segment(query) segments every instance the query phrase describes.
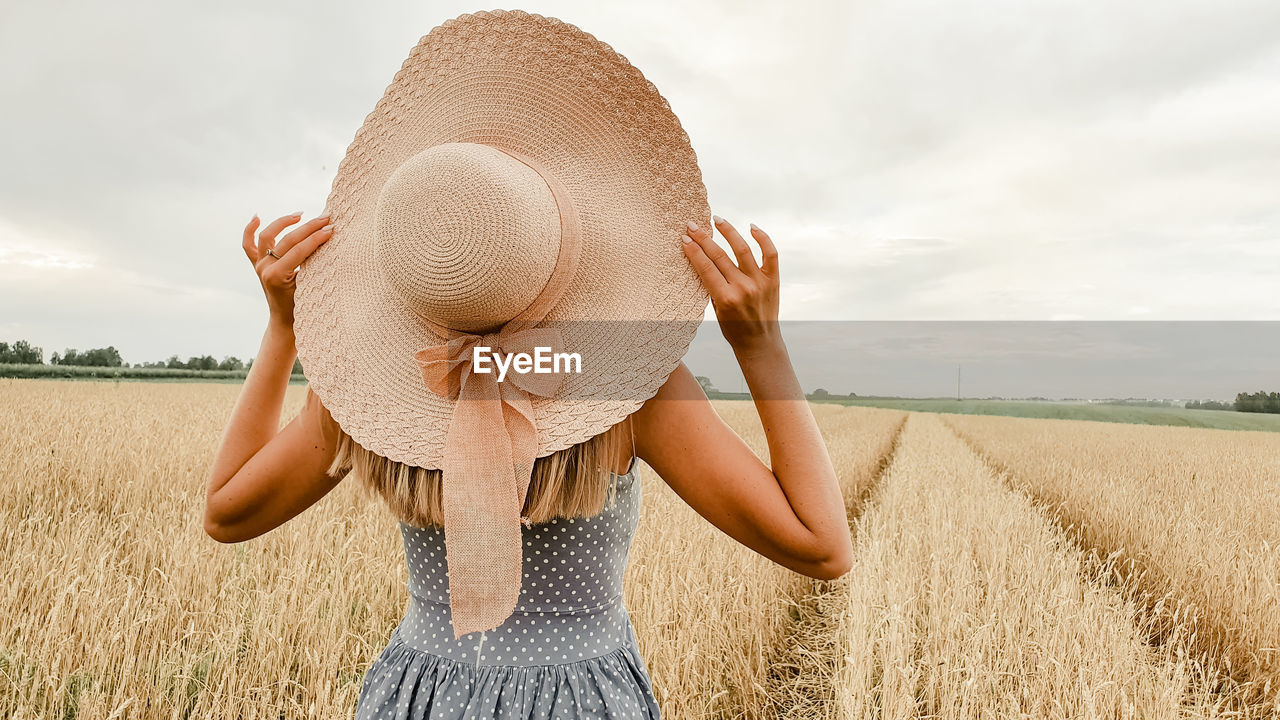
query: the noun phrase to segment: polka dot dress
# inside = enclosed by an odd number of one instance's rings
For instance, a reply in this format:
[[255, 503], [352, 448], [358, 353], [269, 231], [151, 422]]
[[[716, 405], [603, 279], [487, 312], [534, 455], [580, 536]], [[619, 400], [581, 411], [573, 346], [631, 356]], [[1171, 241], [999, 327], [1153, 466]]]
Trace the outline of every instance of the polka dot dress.
[[613, 474], [614, 494], [601, 512], [589, 518], [557, 518], [545, 523], [522, 526], [524, 579], [515, 612], [499, 627], [454, 639], [450, 616], [443, 530], [400, 524], [409, 570], [409, 607], [387, 646], [368, 669], [356, 707], [356, 720], [499, 718], [509, 719], [660, 718], [660, 713], [623, 598], [623, 578], [641, 504], [641, 487], [634, 461], [626, 475]]

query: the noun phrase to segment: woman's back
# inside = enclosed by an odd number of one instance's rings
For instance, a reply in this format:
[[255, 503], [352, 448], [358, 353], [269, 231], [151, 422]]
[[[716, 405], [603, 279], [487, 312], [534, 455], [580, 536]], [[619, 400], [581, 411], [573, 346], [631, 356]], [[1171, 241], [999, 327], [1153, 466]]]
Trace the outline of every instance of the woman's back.
[[449, 612], [448, 577], [442, 529], [401, 525], [409, 574], [409, 605], [406, 615], [366, 675], [356, 713], [356, 718], [571, 718], [614, 717], [658, 718], [659, 712], [623, 597], [623, 579], [641, 505], [641, 484], [634, 463], [628, 473], [614, 476], [616, 497], [601, 512], [589, 518], [561, 518], [523, 528], [523, 581], [515, 612], [500, 627], [454, 640]]

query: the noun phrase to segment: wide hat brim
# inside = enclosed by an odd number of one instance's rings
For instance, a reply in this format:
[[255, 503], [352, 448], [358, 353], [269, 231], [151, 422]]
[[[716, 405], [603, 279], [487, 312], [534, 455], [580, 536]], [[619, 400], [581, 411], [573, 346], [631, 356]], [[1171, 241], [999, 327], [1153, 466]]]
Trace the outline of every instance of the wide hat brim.
[[344, 431], [366, 449], [390, 459], [425, 468], [440, 468], [455, 401], [431, 391], [424, 382], [414, 352], [446, 341], [404, 303], [375, 262], [375, 204], [385, 181], [400, 164], [424, 149], [448, 142], [471, 142], [515, 150], [539, 161], [563, 183], [578, 215], [582, 246], [577, 269], [563, 296], [541, 324], [560, 328], [566, 349], [582, 355], [582, 373], [567, 373], [554, 397], [532, 397], [540, 457], [588, 439], [619, 422], [655, 394], [688, 351], [710, 298], [683, 252], [681, 236], [689, 219], [710, 227], [707, 194], [689, 138], [660, 92], [626, 58], [592, 35], [562, 20], [519, 10], [471, 12], [446, 21], [421, 38], [355, 136], [337, 170], [326, 205], [335, 233], [297, 269], [294, 331], [298, 355], [309, 384]]

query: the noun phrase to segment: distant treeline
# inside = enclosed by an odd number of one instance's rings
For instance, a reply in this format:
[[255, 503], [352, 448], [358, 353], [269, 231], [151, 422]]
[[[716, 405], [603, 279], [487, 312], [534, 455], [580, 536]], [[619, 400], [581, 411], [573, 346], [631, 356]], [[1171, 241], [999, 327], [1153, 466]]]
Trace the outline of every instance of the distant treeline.
[[[184, 362], [176, 354], [163, 361], [137, 363], [132, 365], [123, 362], [119, 352], [112, 346], [82, 351], [69, 347], [62, 353], [53, 353], [47, 366], [44, 362], [42, 349], [23, 339], [14, 343], [0, 342], [0, 367], [0, 377], [97, 377], [140, 378], [193, 377], [234, 379], [244, 377], [252, 366], [253, 358], [245, 362], [234, 356], [225, 356], [221, 361], [209, 355], [189, 358]], [[1259, 391], [1255, 393], [1239, 393], [1233, 403], [1210, 400], [1192, 400], [1185, 403], [1185, 408], [1280, 414], [1280, 392]], [[1173, 401], [1136, 398], [1107, 400], [1104, 404], [1157, 406], [1171, 406]], [[717, 390], [707, 376], [697, 376], [697, 380], [709, 396], [723, 397], [749, 397], [748, 393], [723, 393]], [[842, 398], [857, 399], [858, 394], [837, 395], [820, 387], [805, 397], [816, 400]], [[301, 377], [303, 372], [300, 360], [295, 359], [292, 375]], [[1046, 398], [1022, 398], [1026, 400], [1050, 400]]]
[[1186, 407], [1190, 408], [1207, 409], [1232, 410], [1240, 412], [1269, 413], [1280, 413], [1280, 392], [1271, 392], [1259, 391], [1255, 393], [1238, 393], [1233, 404], [1210, 401], [1204, 402], [1192, 401], [1187, 403]]
[[[50, 356], [49, 365], [61, 368], [75, 367], [98, 368], [125, 368], [212, 371], [230, 371], [233, 375], [243, 376], [252, 367], [253, 359], [243, 361], [234, 356], [225, 356], [221, 361], [209, 355], [198, 357], [193, 356], [184, 361], [174, 354], [164, 361], [146, 362], [132, 364], [123, 362], [119, 352], [112, 346], [81, 351], [70, 347], [60, 354], [55, 352]], [[45, 365], [43, 349], [32, 345], [27, 340], [19, 340], [14, 343], [0, 342], [0, 365]], [[71, 376], [67, 373], [54, 373], [36, 369], [26, 376], [58, 375]], [[291, 373], [301, 375], [302, 369], [300, 361], [296, 359]], [[145, 376], [145, 374], [129, 373], [129, 376]]]

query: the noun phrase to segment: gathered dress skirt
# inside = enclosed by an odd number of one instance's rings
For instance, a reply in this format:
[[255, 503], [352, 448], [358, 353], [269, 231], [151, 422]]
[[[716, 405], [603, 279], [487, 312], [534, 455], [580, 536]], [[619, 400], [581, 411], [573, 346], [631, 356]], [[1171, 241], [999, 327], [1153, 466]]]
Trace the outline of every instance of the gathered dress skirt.
[[641, 507], [641, 487], [634, 461], [626, 475], [610, 474], [614, 484], [609, 502], [599, 514], [585, 518], [559, 519], [523, 527], [523, 581], [515, 612], [499, 627], [454, 639], [449, 609], [443, 530], [400, 523], [409, 573], [407, 611], [386, 646], [367, 671], [356, 706], [355, 720], [466, 719], [652, 719], [661, 718], [647, 668], [640, 654], [630, 616], [623, 599], [623, 578]]

